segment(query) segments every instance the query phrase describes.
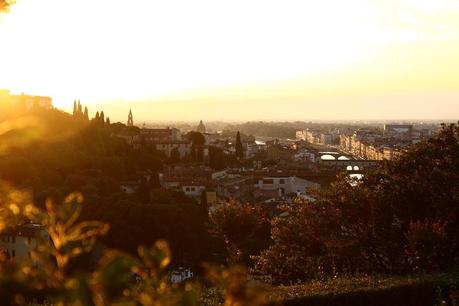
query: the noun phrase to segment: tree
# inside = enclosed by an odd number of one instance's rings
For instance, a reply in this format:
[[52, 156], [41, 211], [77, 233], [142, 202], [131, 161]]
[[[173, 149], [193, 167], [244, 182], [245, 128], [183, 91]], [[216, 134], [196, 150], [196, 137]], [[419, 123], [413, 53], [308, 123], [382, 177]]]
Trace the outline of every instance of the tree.
[[108, 116], [106, 119], [106, 125], [110, 126], [110, 120]]
[[96, 124], [99, 120], [99, 113], [97, 110], [95, 117], [95, 119], [94, 117]]
[[[178, 305], [200, 305], [200, 292], [198, 284], [187, 282], [186, 287], [173, 285], [170, 278], [171, 250], [166, 240], [156, 240], [151, 247], [139, 246], [135, 257], [118, 250], [103, 250], [101, 255], [95, 255], [97, 262], [91, 265], [83, 265], [86, 258], [98, 253], [95, 249], [98, 237], [105, 235], [109, 229], [108, 225], [99, 221], [79, 221], [83, 196], [77, 193], [68, 195], [60, 206], [48, 200], [46, 212], [30, 204], [28, 196], [2, 185], [0, 197], [15, 201], [13, 207], [0, 211], [0, 219], [6, 230], [16, 231], [17, 228], [26, 227], [28, 223], [23, 223], [24, 218], [42, 226], [27, 229], [38, 234], [32, 238], [37, 247], [29, 254], [30, 258], [17, 256], [14, 261], [0, 260], [0, 267], [2, 271], [0, 277], [0, 305], [22, 305], [37, 304], [62, 305], [74, 304], [79, 305], [124, 305], [128, 304], [149, 305], [167, 306]], [[226, 271], [218, 271], [209, 267], [207, 272], [211, 283], [217, 286], [224, 293], [226, 305], [234, 304], [241, 305], [247, 303], [255, 306], [270, 305], [269, 301], [259, 289], [248, 284], [246, 273], [240, 269], [233, 268]], [[47, 238], [41, 237], [45, 231]]]
[[77, 111], [77, 117], [78, 119], [82, 119], [83, 118], [83, 114], [82, 107], [80, 101], [81, 100], [78, 100]]
[[88, 109], [85, 105], [84, 112], [84, 119], [85, 121], [89, 121], [89, 118]]
[[226, 166], [226, 158], [225, 154], [222, 149], [219, 148], [214, 146], [209, 146], [209, 166], [213, 169], [217, 170], [221, 170], [225, 168]]
[[[275, 283], [287, 283], [307, 280], [313, 278], [319, 278], [324, 276], [335, 275], [340, 272], [344, 271], [352, 265], [357, 265], [365, 271], [364, 267], [361, 263], [358, 250], [352, 236], [348, 238], [340, 232], [340, 213], [326, 202], [315, 203], [299, 202], [292, 205], [286, 205], [282, 207], [282, 214], [272, 220], [271, 236], [273, 241], [272, 245], [267, 249], [262, 251], [260, 255], [255, 257], [255, 266], [254, 271], [263, 275], [270, 275]], [[344, 257], [344, 249], [355, 251], [349, 256]], [[337, 253], [341, 251], [339, 259]]]
[[104, 113], [105, 112], [101, 111], [99, 119], [99, 123], [104, 124], [105, 122], [105, 118]]
[[150, 201], [150, 197], [151, 187], [146, 178], [142, 178], [137, 191], [138, 198], [141, 203], [149, 203]]
[[201, 193], [200, 200], [200, 207], [203, 215], [206, 216], [207, 216], [208, 212], [208, 210], [207, 193], [204, 189]]
[[242, 158], [243, 160], [243, 148], [241, 140], [240, 132], [239, 131], [237, 132], [235, 148], [236, 153], [236, 157], [241, 160]]
[[434, 137], [413, 146], [397, 160], [384, 162], [378, 169], [369, 172], [359, 181], [349, 179], [346, 175], [341, 175], [321, 197], [317, 202], [286, 207], [283, 216], [273, 220], [272, 230], [273, 244], [257, 258], [256, 270], [272, 275], [277, 282], [288, 282], [293, 279], [303, 280], [324, 275], [331, 276], [342, 273], [364, 272], [371, 273], [406, 273], [414, 271], [429, 271], [447, 269], [455, 264], [459, 250], [459, 125], [443, 125], [441, 131]]
[[241, 263], [250, 264], [250, 256], [258, 254], [262, 249], [266, 248], [269, 243], [269, 222], [265, 214], [260, 206], [249, 204], [243, 204], [232, 200], [215, 208], [209, 215], [210, 230], [211, 234], [220, 239], [224, 242], [228, 253], [228, 261], [231, 263]]
[[77, 115], [77, 105], [76, 100], [74, 100], [73, 107], [73, 117], [75, 117], [76, 119]]

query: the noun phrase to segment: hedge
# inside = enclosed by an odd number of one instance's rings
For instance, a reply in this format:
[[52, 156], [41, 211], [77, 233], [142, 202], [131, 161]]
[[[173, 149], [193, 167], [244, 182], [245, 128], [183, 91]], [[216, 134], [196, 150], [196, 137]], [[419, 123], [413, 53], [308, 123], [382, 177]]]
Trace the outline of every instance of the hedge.
[[280, 304], [287, 306], [305, 305], [310, 306], [395, 306], [432, 306], [440, 303], [440, 299], [447, 299], [452, 288], [459, 288], [459, 273], [452, 273], [448, 273], [429, 275], [423, 275], [403, 277], [389, 276], [377, 276], [353, 277], [339, 278], [327, 281], [316, 281], [294, 286], [282, 286], [271, 288], [272, 296], [281, 300]]

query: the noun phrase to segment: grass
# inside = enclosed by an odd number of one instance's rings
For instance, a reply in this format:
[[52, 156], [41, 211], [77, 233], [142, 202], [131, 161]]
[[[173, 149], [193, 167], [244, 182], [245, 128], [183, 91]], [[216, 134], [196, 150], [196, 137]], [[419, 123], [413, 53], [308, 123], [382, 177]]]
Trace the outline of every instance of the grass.
[[271, 295], [280, 299], [286, 305], [417, 305], [427, 305], [431, 306], [443, 299], [441, 295], [443, 288], [443, 295], [448, 294], [450, 288], [456, 287], [459, 283], [459, 273], [455, 272], [446, 273], [430, 274], [404, 276], [392, 276], [388, 275], [370, 276], [341, 277], [323, 281], [312, 281], [296, 285], [286, 286], [278, 286], [270, 288]]

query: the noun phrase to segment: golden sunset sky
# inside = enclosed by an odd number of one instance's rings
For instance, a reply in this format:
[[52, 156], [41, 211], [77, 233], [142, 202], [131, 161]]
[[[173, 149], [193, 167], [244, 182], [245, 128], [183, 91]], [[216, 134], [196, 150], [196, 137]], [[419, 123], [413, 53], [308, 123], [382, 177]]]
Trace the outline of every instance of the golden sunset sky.
[[93, 111], [103, 109], [113, 120], [125, 120], [130, 106], [137, 121], [216, 119], [230, 120], [381, 119], [459, 119], [459, 0], [373, 0], [269, 1], [233, 0], [229, 1], [207, 0], [128, 0], [17, 0], [10, 13], [0, 15], [0, 88], [7, 88], [15, 92], [52, 96], [56, 107], [70, 110], [74, 99], [78, 98]]

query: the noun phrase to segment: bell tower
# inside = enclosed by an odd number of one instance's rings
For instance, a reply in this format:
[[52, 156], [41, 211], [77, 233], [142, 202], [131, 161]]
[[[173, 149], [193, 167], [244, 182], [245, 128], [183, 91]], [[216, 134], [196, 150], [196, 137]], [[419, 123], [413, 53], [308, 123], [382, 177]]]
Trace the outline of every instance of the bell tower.
[[131, 109], [130, 110], [128, 116], [127, 126], [133, 126], [133, 117]]

